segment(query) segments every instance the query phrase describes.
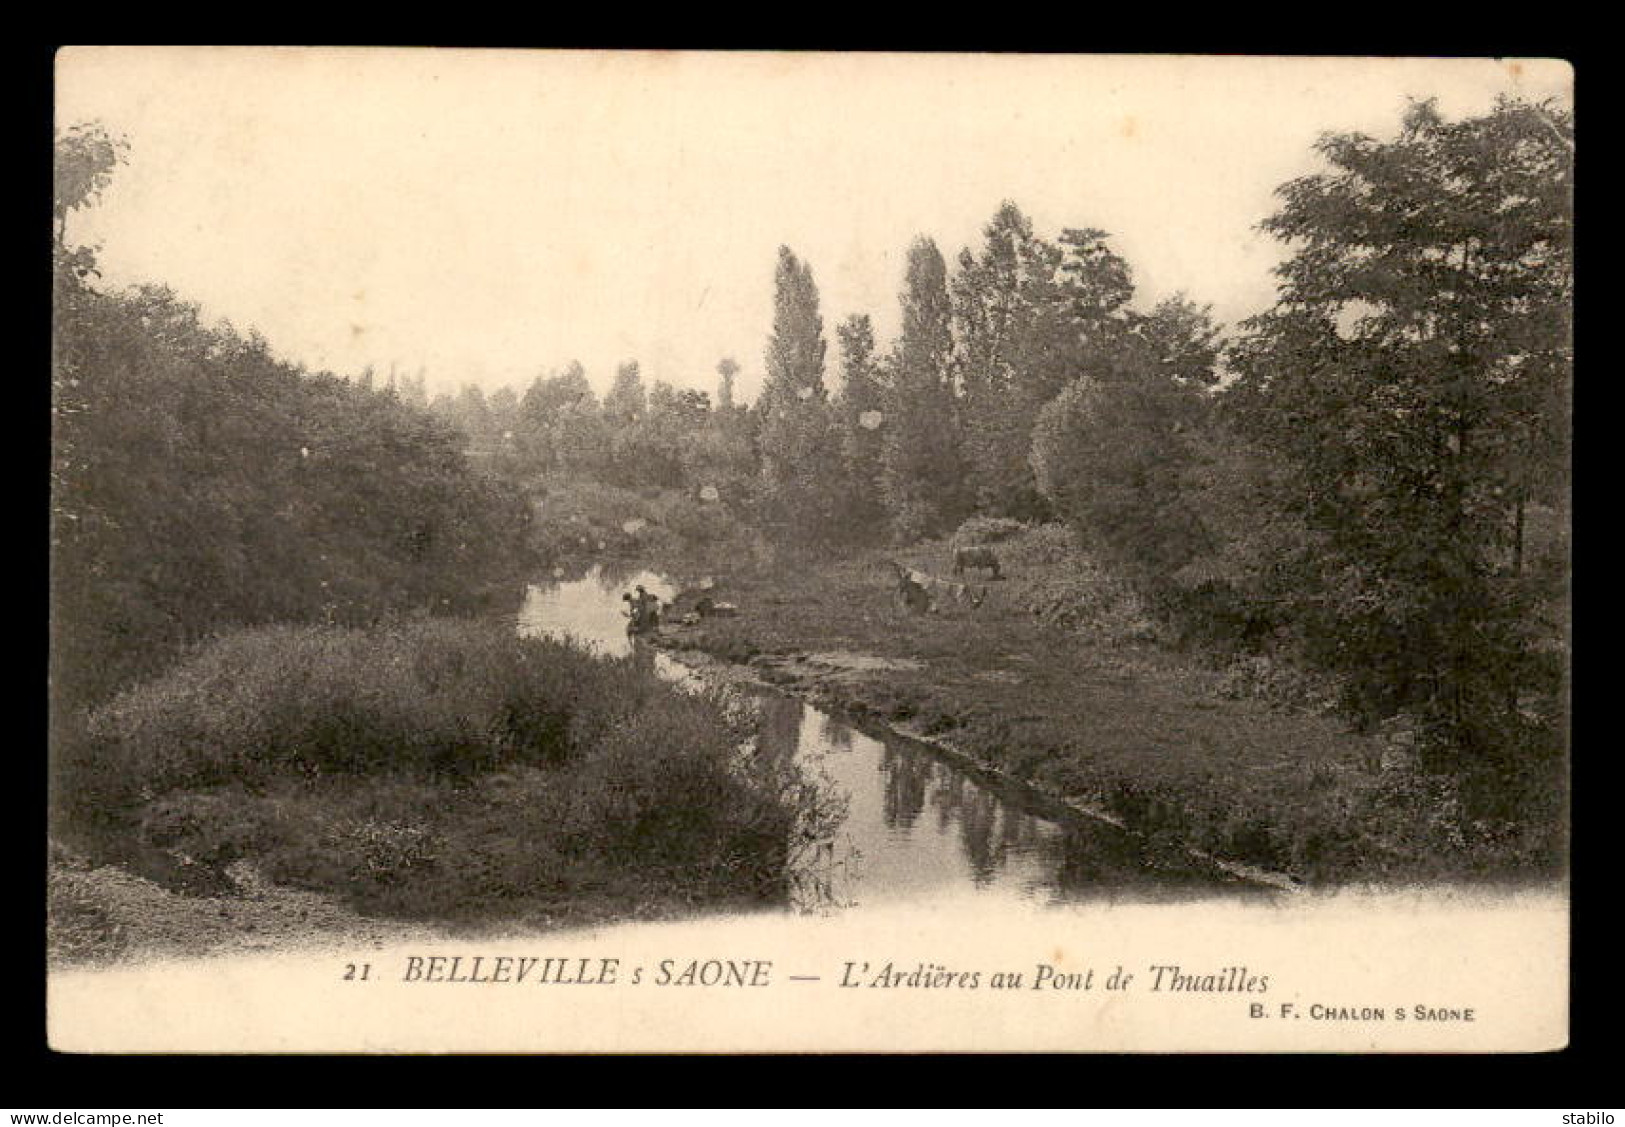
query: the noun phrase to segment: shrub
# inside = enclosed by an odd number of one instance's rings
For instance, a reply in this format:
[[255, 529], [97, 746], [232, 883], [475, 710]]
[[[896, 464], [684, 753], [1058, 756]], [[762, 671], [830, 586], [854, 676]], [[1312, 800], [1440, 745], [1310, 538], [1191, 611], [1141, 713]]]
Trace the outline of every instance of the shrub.
[[1027, 530], [1029, 526], [1020, 521], [1004, 517], [974, 516], [963, 522], [953, 536], [953, 543], [960, 545], [982, 545], [1000, 542]]
[[435, 620], [367, 631], [319, 627], [270, 627], [238, 632], [202, 646], [166, 676], [130, 690], [93, 714], [89, 726], [90, 751], [73, 764], [75, 784], [96, 785], [104, 801], [240, 782], [259, 786], [272, 778], [402, 771], [459, 779], [512, 762], [561, 762], [596, 740], [620, 717], [660, 689], [626, 659], [602, 661], [551, 639], [515, 638], [505, 626], [453, 620]]
[[260, 852], [274, 840], [272, 831], [240, 790], [229, 792], [183, 793], [165, 796], [146, 805], [140, 815], [139, 836], [144, 845], [177, 852], [209, 866], [220, 868], [238, 859]]
[[891, 517], [891, 541], [897, 545], [913, 544], [939, 531], [941, 516], [938, 506], [926, 501], [907, 500], [894, 505]]
[[539, 553], [549, 562], [578, 555], [624, 554], [645, 548], [658, 533], [653, 523], [657, 506], [637, 491], [587, 480], [571, 480], [538, 487], [541, 496], [534, 497], [532, 533]]
[[702, 502], [686, 494], [671, 493], [667, 495], [657, 507], [657, 521], [668, 531], [683, 541], [694, 544], [711, 544], [736, 538], [742, 535], [740, 523], [722, 504]]
[[735, 768], [733, 741], [718, 736], [714, 705], [700, 697], [661, 702], [618, 728], [581, 763], [568, 828], [575, 847], [626, 861], [635, 857], [664, 871], [685, 871], [705, 881], [742, 874], [753, 889], [782, 872], [794, 811], [778, 803], [775, 796]]
[[127, 692], [93, 715], [81, 754], [61, 760], [70, 769], [60, 788], [72, 793], [99, 779], [98, 801], [119, 801], [113, 827], [157, 857], [182, 857], [215, 870], [243, 857], [258, 863], [273, 880], [342, 895], [365, 910], [424, 918], [486, 916], [516, 897], [557, 898], [587, 889], [618, 889], [637, 898], [771, 896], [784, 891], [793, 831], [818, 804], [793, 765], [744, 764], [739, 757], [749, 731], [738, 706], [678, 689], [627, 658], [605, 659], [553, 640], [517, 638], [506, 625], [439, 620], [367, 631], [281, 627], [239, 632], [202, 647], [167, 676]]
[[1018, 558], [1031, 565], [1061, 563], [1075, 559], [1083, 554], [1084, 546], [1076, 531], [1067, 526], [1048, 522], [1031, 528], [1012, 545], [1013, 558]]
[[[1104, 642], [1147, 642], [1158, 638], [1158, 627], [1141, 598], [1130, 585], [1102, 570], [1081, 550], [1064, 530], [1049, 532], [1056, 526], [1044, 526], [1016, 542], [1007, 566], [1011, 574], [1006, 598], [1051, 626], [1092, 636]], [[1044, 558], [1056, 552], [1067, 566], [1033, 564], [1034, 557]]]

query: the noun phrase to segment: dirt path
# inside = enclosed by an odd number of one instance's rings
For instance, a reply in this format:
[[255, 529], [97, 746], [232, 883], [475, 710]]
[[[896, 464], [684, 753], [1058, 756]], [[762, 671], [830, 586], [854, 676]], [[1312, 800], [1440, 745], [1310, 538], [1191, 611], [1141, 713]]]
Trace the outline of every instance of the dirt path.
[[442, 931], [419, 925], [367, 918], [330, 896], [271, 884], [248, 864], [239, 862], [227, 871], [239, 887], [237, 892], [210, 896], [180, 894], [120, 867], [71, 859], [53, 861], [49, 875], [51, 905], [48, 952], [52, 965], [252, 953], [318, 945], [378, 948], [389, 942], [440, 936]]

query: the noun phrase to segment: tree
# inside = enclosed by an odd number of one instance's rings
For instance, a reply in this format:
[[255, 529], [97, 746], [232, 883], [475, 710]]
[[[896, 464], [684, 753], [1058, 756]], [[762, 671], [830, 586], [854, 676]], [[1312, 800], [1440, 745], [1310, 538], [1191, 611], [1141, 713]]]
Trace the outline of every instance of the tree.
[[520, 401], [519, 414], [526, 425], [535, 428], [551, 426], [562, 412], [580, 410], [597, 410], [597, 404], [583, 366], [577, 361], [571, 361], [562, 372], [547, 376], [537, 376]]
[[[367, 621], [406, 611], [470, 612], [481, 607], [487, 581], [507, 582], [522, 557], [528, 511], [512, 492], [471, 471], [458, 436], [440, 419], [325, 372], [311, 373], [273, 357], [263, 337], [204, 321], [199, 310], [159, 285], [102, 293], [72, 269], [59, 271], [53, 322], [53, 415], [51, 523], [51, 722], [60, 725], [139, 677], [156, 672], [186, 644], [232, 626], [279, 621]], [[60, 170], [83, 158], [108, 171], [107, 149], [72, 133], [62, 140]], [[68, 208], [94, 198], [106, 179], [92, 171], [65, 178]], [[77, 248], [61, 247], [63, 259], [90, 262]]]
[[951, 310], [944, 259], [932, 239], [920, 237], [910, 245], [901, 295], [902, 327], [889, 367], [883, 402], [885, 422], [882, 449], [882, 491], [896, 538], [906, 541], [951, 531], [970, 510], [951, 369]]
[[66, 218], [71, 212], [93, 206], [111, 180], [116, 166], [125, 162], [129, 149], [128, 141], [121, 136], [111, 134], [100, 123], [80, 123], [56, 132], [53, 213], [56, 222], [55, 239], [59, 246], [66, 246]]
[[1085, 326], [1095, 326], [1120, 313], [1133, 296], [1132, 274], [1127, 262], [1110, 249], [1107, 243], [1109, 233], [1093, 228], [1068, 228], [1060, 235], [1060, 258], [1057, 269], [1057, 285], [1062, 299], [1073, 320]]
[[527, 513], [511, 494], [470, 472], [458, 435], [440, 419], [328, 374], [304, 372], [272, 358], [261, 339], [202, 323], [197, 310], [157, 286], [111, 296], [86, 290], [58, 310], [57, 395], [52, 508], [53, 700], [68, 709], [88, 703], [161, 666], [183, 644], [228, 626], [279, 621], [364, 621], [405, 609], [468, 610], [478, 605], [478, 586], [517, 561]]
[[1037, 485], [1051, 505], [1080, 530], [1086, 543], [1152, 595], [1160, 594], [1174, 573], [1207, 547], [1207, 533], [1186, 489], [1183, 473], [1193, 457], [1189, 445], [1206, 411], [1201, 386], [1176, 379], [1165, 357], [1144, 345], [1123, 347], [1107, 354], [1040, 411], [1033, 433], [1032, 459]]
[[616, 425], [622, 425], [640, 418], [648, 409], [647, 391], [642, 381], [639, 363], [635, 359], [619, 365], [611, 387], [604, 397], [603, 410], [606, 418]]
[[1222, 348], [1220, 328], [1211, 319], [1211, 306], [1198, 305], [1180, 292], [1158, 303], [1149, 314], [1135, 314], [1130, 319], [1130, 333], [1172, 379], [1179, 383], [1194, 387], [1213, 387], [1219, 380], [1218, 362]]
[[402, 402], [418, 408], [426, 408], [429, 402], [425, 386], [426, 369], [420, 367], [416, 374], [408, 374], [401, 377], [399, 387], [399, 395]]
[[[495, 419], [485, 392], [478, 384], [465, 384], [455, 401], [456, 422], [468, 437], [472, 448], [488, 451], [495, 445], [498, 436]], [[369, 367], [363, 387], [371, 389], [371, 371]]]
[[780, 536], [814, 544], [827, 542], [837, 533], [840, 451], [823, 376], [826, 349], [818, 293], [810, 267], [798, 259], [788, 247], [781, 246], [776, 270], [774, 322], [766, 351], [766, 378], [758, 403], [761, 420], [761, 499], [764, 517]]
[[601, 470], [608, 449], [605, 423], [582, 364], [574, 359], [561, 372], [536, 378], [519, 401], [515, 431], [516, 452], [521, 468], [544, 473]]
[[1042, 301], [1041, 290], [1054, 269], [1054, 253], [1035, 236], [1030, 221], [1012, 201], [1005, 201], [983, 232], [984, 240], [979, 256], [963, 250], [952, 286], [957, 375], [963, 399], [966, 456], [974, 478], [977, 507], [987, 513], [1010, 513], [1023, 508], [1019, 496], [1026, 468], [1031, 421], [1015, 406], [1016, 372], [1020, 354]]
[[517, 423], [519, 414], [519, 397], [511, 387], [504, 386], [496, 389], [487, 398], [492, 432], [497, 441], [506, 443], [511, 440], [513, 430]]
[[841, 389], [836, 403], [845, 485], [843, 492], [845, 521], [853, 530], [872, 536], [885, 526], [886, 512], [882, 499], [883, 458], [886, 420], [885, 407], [887, 392], [876, 356], [872, 322], [867, 315], [851, 315], [836, 329], [841, 355]]
[[720, 411], [732, 411], [735, 404], [735, 380], [740, 367], [732, 357], [724, 357], [716, 366], [719, 377], [717, 404]]
[[953, 286], [956, 363], [962, 394], [967, 457], [975, 480], [977, 506], [981, 511], [1028, 519], [1046, 516], [1046, 505], [1029, 461], [1033, 429], [1040, 411], [1088, 367], [1115, 364], [1128, 323], [1124, 310], [1133, 292], [1129, 264], [1109, 249], [1105, 232], [1090, 228], [1066, 228], [1056, 245], [1040, 239], [1015, 204], [1007, 201], [984, 230], [984, 244], [979, 257], [963, 252]]
[[1503, 99], [1489, 115], [1446, 123], [1430, 103], [1412, 103], [1393, 141], [1352, 134], [1325, 135], [1316, 147], [1329, 168], [1282, 186], [1280, 209], [1263, 228], [1292, 245], [1275, 310], [1251, 321], [1234, 363], [1240, 378], [1224, 399], [1238, 430], [1293, 469], [1298, 487], [1283, 498], [1323, 540], [1301, 570], [1315, 579], [1298, 609], [1313, 630], [1319, 659], [1349, 675], [1356, 703], [1379, 716], [1400, 707], [1419, 711], [1430, 723], [1429, 763], [1496, 783], [1480, 795], [1513, 793], [1507, 780], [1525, 776], [1533, 740], [1550, 749], [1559, 726], [1562, 631], [1543, 621], [1564, 598], [1560, 539], [1530, 546], [1527, 515], [1533, 505], [1566, 511], [1572, 291], [1572, 126], [1566, 110]]
[[710, 490], [719, 499], [744, 511], [754, 503], [760, 470], [756, 450], [756, 430], [759, 414], [736, 401], [735, 387], [740, 365], [731, 357], [724, 357], [717, 365], [719, 380], [717, 404], [688, 462], [688, 480], [701, 491]]

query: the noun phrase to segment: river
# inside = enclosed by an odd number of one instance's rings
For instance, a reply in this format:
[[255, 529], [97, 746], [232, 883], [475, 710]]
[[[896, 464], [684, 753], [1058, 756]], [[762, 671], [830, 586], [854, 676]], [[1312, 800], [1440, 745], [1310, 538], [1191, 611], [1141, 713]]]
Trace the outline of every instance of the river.
[[[862, 731], [840, 718], [787, 694], [753, 687], [764, 753], [792, 756], [846, 804], [846, 814], [833, 844], [792, 875], [792, 906], [802, 911], [833, 912], [970, 894], [991, 904], [1005, 898], [1040, 905], [1108, 899], [1154, 900], [1262, 890], [1176, 852], [1151, 850], [1141, 838], [1105, 821], [1075, 814], [1017, 788], [978, 778], [917, 741]], [[676, 593], [671, 582], [651, 571], [609, 570], [596, 564], [582, 576], [562, 576], [529, 587], [518, 618], [521, 633], [568, 636], [607, 655], [644, 654], [661, 676], [691, 683], [700, 676], [665, 654], [634, 643], [626, 635], [623, 594], [639, 584], [665, 600]]]

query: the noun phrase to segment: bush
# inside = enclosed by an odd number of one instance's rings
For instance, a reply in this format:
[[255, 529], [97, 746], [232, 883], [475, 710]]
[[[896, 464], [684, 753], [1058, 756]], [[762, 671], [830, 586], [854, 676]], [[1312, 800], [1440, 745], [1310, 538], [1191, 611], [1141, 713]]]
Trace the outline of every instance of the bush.
[[273, 621], [371, 623], [386, 615], [430, 610], [463, 614], [484, 610], [497, 587], [512, 597], [512, 577], [529, 562], [524, 547], [528, 514], [517, 491], [477, 471], [460, 451], [461, 437], [424, 411], [329, 374], [310, 374], [272, 357], [261, 339], [201, 323], [199, 311], [152, 286], [114, 296], [74, 284], [58, 294], [54, 356], [51, 694], [54, 711], [73, 712], [105, 703], [116, 691], [169, 665], [185, 644], [218, 629]]
[[891, 517], [891, 540], [896, 545], [912, 544], [940, 531], [941, 515], [938, 506], [929, 502], [914, 500], [907, 500], [894, 505]]
[[1045, 523], [1029, 529], [1020, 539], [1010, 546], [1013, 559], [1018, 559], [1030, 565], [1061, 563], [1072, 561], [1084, 555], [1084, 545], [1076, 531], [1064, 525], [1052, 523]]
[[1147, 642], [1158, 638], [1157, 625], [1141, 598], [1129, 584], [1102, 570], [1083, 549], [1074, 532], [1059, 525], [1043, 525], [1011, 540], [1000, 554], [1010, 578], [1005, 597], [1051, 626], [1088, 635], [1104, 642]]
[[169, 795], [147, 804], [142, 810], [139, 823], [139, 836], [142, 844], [183, 855], [217, 870], [241, 858], [260, 852], [275, 839], [265, 820], [259, 817], [240, 789], [233, 792], [185, 793]]
[[761, 535], [739, 518], [739, 503], [701, 499], [694, 490], [649, 487], [630, 489], [584, 479], [532, 484], [535, 493], [533, 530], [537, 552], [550, 564], [585, 558], [630, 557], [645, 563], [655, 561], [692, 570], [713, 570], [760, 558], [766, 546]]
[[963, 522], [953, 536], [953, 542], [958, 545], [985, 545], [1007, 540], [1017, 534], [1028, 530], [1029, 526], [1020, 521], [1004, 517], [974, 516]]
[[627, 658], [605, 659], [553, 640], [516, 637], [506, 625], [440, 620], [373, 630], [275, 627], [240, 632], [202, 646], [166, 677], [126, 692], [92, 716], [88, 734], [58, 788], [72, 794], [94, 786], [96, 811], [131, 844], [121, 855], [182, 858], [216, 871], [241, 858], [257, 862], [273, 880], [342, 895], [365, 910], [425, 918], [485, 916], [515, 898], [553, 899], [591, 889], [639, 889], [638, 898], [761, 897], [783, 892], [792, 832], [816, 802], [793, 767], [741, 763], [748, 730], [736, 706], [678, 689]]
[[126, 692], [92, 715], [88, 730], [90, 750], [77, 764], [73, 785], [93, 786], [105, 802], [238, 783], [261, 785], [273, 778], [401, 772], [457, 779], [515, 762], [553, 763], [577, 754], [659, 688], [625, 659], [603, 662], [554, 640], [513, 637], [505, 626], [454, 620], [429, 621], [367, 631], [322, 627], [266, 627], [236, 633], [201, 646], [166, 676]]
[[786, 878], [787, 850], [797, 811], [767, 783], [738, 768], [734, 746], [717, 738], [715, 703], [700, 697], [656, 703], [617, 729], [580, 765], [567, 830], [574, 850], [653, 867], [653, 872], [683, 874], [702, 886], [729, 886], [764, 893], [777, 889]]
[[696, 544], [711, 544], [737, 537], [742, 533], [741, 525], [721, 502], [704, 502], [685, 494], [667, 494], [657, 508], [657, 520], [668, 531], [684, 541]]
[[579, 555], [625, 554], [643, 549], [658, 532], [654, 525], [655, 505], [638, 491], [586, 480], [571, 480], [538, 487], [540, 495], [533, 500], [532, 532], [537, 550], [549, 563]]

